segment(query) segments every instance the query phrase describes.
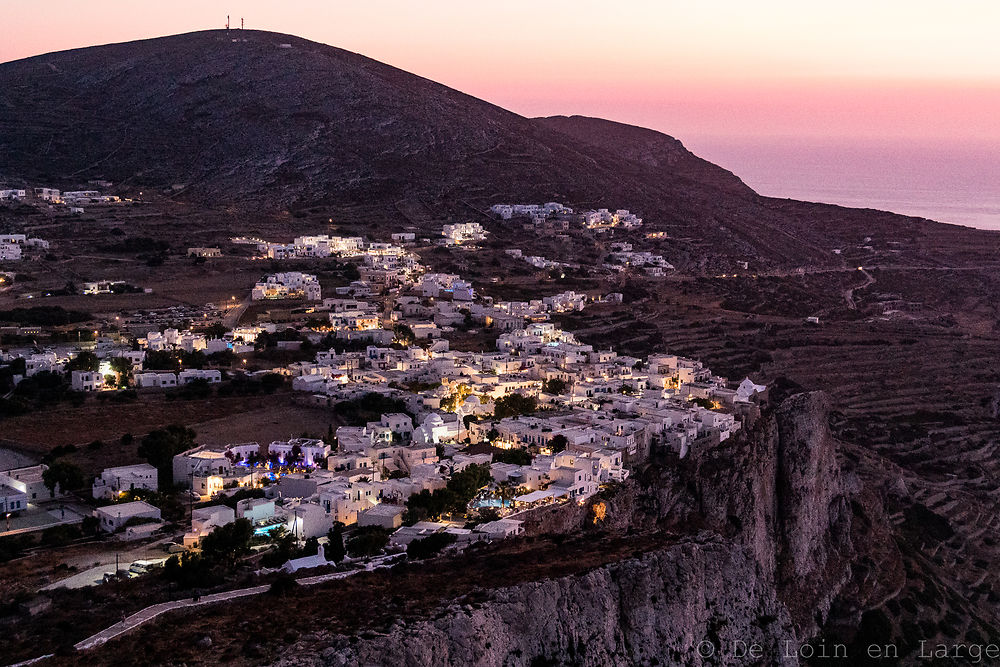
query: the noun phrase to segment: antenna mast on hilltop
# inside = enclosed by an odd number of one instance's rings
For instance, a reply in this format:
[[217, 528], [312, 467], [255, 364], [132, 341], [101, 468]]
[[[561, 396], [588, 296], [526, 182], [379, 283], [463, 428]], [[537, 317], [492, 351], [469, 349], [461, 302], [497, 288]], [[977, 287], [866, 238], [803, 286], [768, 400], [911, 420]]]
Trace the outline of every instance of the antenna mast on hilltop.
[[230, 28], [230, 15], [227, 15], [226, 28], [227, 32]]
[[241, 30], [243, 30], [244, 26], [244, 20], [242, 16], [241, 18]]

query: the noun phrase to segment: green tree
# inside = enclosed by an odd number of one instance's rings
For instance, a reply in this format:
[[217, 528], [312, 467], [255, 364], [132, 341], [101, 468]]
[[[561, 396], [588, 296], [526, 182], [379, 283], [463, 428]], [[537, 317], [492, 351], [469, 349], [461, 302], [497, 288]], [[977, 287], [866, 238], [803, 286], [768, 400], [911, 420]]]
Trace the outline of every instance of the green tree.
[[452, 475], [445, 487], [455, 495], [455, 506], [464, 512], [465, 505], [475, 497], [478, 492], [491, 481], [490, 464], [476, 464], [468, 466]]
[[130, 373], [132, 368], [132, 363], [127, 357], [113, 357], [110, 362], [110, 366], [113, 371], [119, 375], [127, 377]]
[[265, 393], [271, 394], [283, 386], [285, 382], [285, 378], [281, 375], [277, 373], [267, 373], [261, 377], [261, 387]]
[[81, 469], [76, 465], [70, 462], [62, 460], [57, 460], [52, 462], [42, 474], [43, 483], [50, 491], [54, 496], [57, 485], [64, 492], [74, 490], [82, 487], [84, 483], [84, 477]]
[[394, 342], [407, 346], [411, 345], [415, 339], [415, 335], [411, 327], [405, 324], [400, 323], [395, 325], [393, 328], [394, 334]]
[[531, 464], [533, 459], [530, 453], [525, 449], [514, 448], [505, 450], [495, 448], [493, 452], [493, 462], [506, 463], [510, 464], [526, 466]]
[[146, 352], [143, 364], [144, 369], [149, 370], [156, 370], [175, 371], [180, 369], [180, 362], [176, 353], [168, 350], [150, 350]]
[[318, 538], [314, 536], [312, 536], [305, 541], [301, 550], [301, 556], [313, 556], [318, 554], [319, 545]]
[[453, 508], [456, 504], [456, 498], [454, 493], [447, 488], [436, 490], [432, 492], [426, 489], [417, 494], [412, 494], [407, 501], [406, 523], [410, 525], [427, 518], [436, 519]]
[[554, 378], [543, 382], [543, 391], [548, 393], [557, 395], [565, 393], [567, 388], [567, 384], [565, 380], [558, 378]]
[[568, 445], [568, 440], [564, 435], [558, 434], [549, 441], [549, 445], [552, 451], [556, 453], [564, 451]]
[[344, 559], [346, 552], [343, 537], [343, 524], [339, 521], [334, 523], [327, 536], [329, 541], [325, 553], [327, 560], [339, 563]]
[[78, 355], [69, 361], [65, 366], [65, 372], [69, 373], [73, 371], [97, 371], [101, 362], [94, 353], [89, 351], [81, 351]]
[[440, 533], [434, 533], [426, 537], [413, 540], [407, 547], [407, 557], [414, 559], [424, 559], [429, 558], [437, 554], [444, 548], [456, 542], [457, 536], [450, 533], [438, 532]]
[[164, 564], [162, 575], [166, 580], [176, 584], [181, 588], [190, 588], [207, 586], [215, 583], [221, 578], [214, 573], [213, 564], [201, 555], [189, 551], [179, 555], [170, 556]]
[[267, 594], [278, 597], [286, 597], [296, 592], [300, 585], [292, 575], [285, 572], [280, 572], [272, 583]]
[[195, 443], [195, 431], [180, 425], [174, 424], [161, 429], [154, 430], [143, 438], [138, 449], [138, 454], [159, 470], [158, 476], [160, 488], [165, 488], [172, 483], [172, 462], [175, 455], [193, 447]]
[[99, 531], [100, 522], [98, 518], [93, 516], [85, 516], [81, 524], [81, 529], [85, 535], [96, 535]]
[[360, 557], [373, 556], [381, 553], [388, 543], [389, 539], [389, 533], [385, 530], [379, 527], [374, 526], [358, 527], [346, 543], [346, 549], [349, 554], [354, 557]]
[[221, 563], [229, 569], [233, 569], [240, 558], [250, 553], [250, 541], [253, 534], [253, 526], [250, 520], [242, 518], [231, 523], [216, 527], [213, 531], [202, 539], [202, 555], [211, 562]]
[[513, 393], [495, 400], [494, 417], [500, 419], [517, 416], [531, 414], [537, 411], [537, 399], [532, 396], [525, 396], [517, 393]]

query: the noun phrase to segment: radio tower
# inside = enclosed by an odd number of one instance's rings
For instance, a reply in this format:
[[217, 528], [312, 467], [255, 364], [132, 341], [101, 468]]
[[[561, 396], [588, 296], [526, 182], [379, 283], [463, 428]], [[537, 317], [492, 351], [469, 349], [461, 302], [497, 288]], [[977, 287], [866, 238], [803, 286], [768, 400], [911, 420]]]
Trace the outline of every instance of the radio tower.
[[244, 26], [244, 20], [242, 16], [241, 18], [241, 30], [243, 30]]
[[231, 16], [227, 15], [226, 28], [227, 32], [229, 30], [230, 26], [230, 17]]

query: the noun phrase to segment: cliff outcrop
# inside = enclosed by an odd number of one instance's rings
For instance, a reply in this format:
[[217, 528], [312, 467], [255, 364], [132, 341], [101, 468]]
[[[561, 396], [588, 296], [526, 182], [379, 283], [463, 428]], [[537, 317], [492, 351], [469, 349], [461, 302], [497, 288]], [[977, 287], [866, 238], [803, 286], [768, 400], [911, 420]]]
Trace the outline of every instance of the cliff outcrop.
[[533, 531], [638, 534], [654, 532], [678, 535], [672, 544], [575, 575], [521, 583], [469, 600], [455, 599], [432, 618], [400, 619], [388, 631], [350, 636], [320, 633], [295, 648], [296, 664], [519, 665], [746, 664], [748, 650], [757, 646], [763, 664], [798, 664], [798, 645], [817, 636], [835, 598], [854, 578], [853, 562], [861, 558], [855, 542], [859, 522], [866, 534], [885, 517], [851, 500], [858, 492], [856, 480], [842, 469], [836, 444], [827, 427], [829, 404], [824, 393], [794, 395], [767, 413], [743, 434], [683, 459], [655, 461], [614, 492], [592, 500], [589, 506], [542, 511], [528, 522]]

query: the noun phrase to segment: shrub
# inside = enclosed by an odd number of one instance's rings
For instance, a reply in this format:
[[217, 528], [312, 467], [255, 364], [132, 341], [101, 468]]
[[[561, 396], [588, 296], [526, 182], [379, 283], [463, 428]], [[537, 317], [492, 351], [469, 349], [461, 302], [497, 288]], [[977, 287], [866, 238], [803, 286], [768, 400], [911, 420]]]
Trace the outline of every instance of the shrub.
[[441, 550], [457, 541], [457, 536], [450, 533], [437, 532], [427, 537], [413, 540], [407, 547], [407, 556], [414, 559], [426, 559], [438, 554]]
[[346, 543], [347, 552], [354, 557], [360, 557], [373, 556], [381, 553], [388, 543], [389, 539], [389, 532], [379, 527], [369, 526], [357, 528]]

